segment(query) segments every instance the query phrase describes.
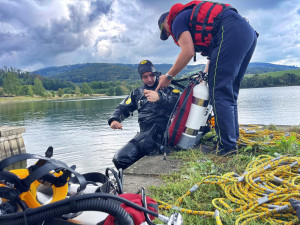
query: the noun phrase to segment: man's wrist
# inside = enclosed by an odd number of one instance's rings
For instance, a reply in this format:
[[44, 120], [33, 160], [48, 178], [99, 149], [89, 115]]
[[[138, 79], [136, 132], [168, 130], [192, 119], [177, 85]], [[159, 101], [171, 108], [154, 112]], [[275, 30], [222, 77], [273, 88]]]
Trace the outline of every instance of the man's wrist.
[[172, 80], [173, 78], [173, 76], [168, 73], [166, 73], [167, 78], [168, 80]]

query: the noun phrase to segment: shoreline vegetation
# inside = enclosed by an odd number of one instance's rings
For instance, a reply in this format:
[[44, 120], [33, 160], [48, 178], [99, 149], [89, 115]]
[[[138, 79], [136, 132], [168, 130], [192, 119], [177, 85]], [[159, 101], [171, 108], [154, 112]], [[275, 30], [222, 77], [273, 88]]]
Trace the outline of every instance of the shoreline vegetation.
[[103, 94], [94, 94], [92, 95], [82, 95], [78, 96], [74, 95], [65, 95], [61, 97], [57, 96], [53, 97], [49, 97], [33, 96], [0, 96], [0, 104], [3, 103], [21, 102], [34, 101], [49, 101], [54, 100], [73, 99], [81, 99], [95, 97], [108, 97], [107, 95]]
[[[1, 96], [1, 86], [0, 88], [0, 104], [3, 103], [19, 102], [34, 101], [49, 101], [54, 100], [73, 99], [81, 99], [97, 97], [110, 97], [125, 96], [129, 93], [120, 93], [117, 95], [109, 94], [105, 93], [101, 94], [83, 94], [81, 93], [77, 95], [75, 94], [60, 94], [60, 96], [55, 93], [56, 94], [50, 94], [42, 96], [34, 95], [30, 96], [22, 95], [17, 96], [13, 95], [7, 95]], [[259, 88], [268, 88], [266, 87], [256, 87]], [[282, 87], [287, 87], [285, 86], [279, 86]], [[246, 88], [241, 88], [244, 89], [248, 89]], [[295, 86], [294, 85], [291, 85], [291, 86]], [[298, 86], [299, 85], [295, 85], [296, 86]]]
[[[111, 71], [110, 75], [111, 81], [107, 81], [107, 76], [105, 81], [87, 79], [88, 75], [86, 74], [81, 74], [82, 79], [80, 83], [75, 83], [71, 79], [73, 74], [69, 74], [69, 78], [65, 80], [58, 78], [49, 78], [27, 72], [25, 72], [12, 68], [0, 69], [0, 102], [22, 101], [55, 99], [94, 96], [118, 96], [127, 95], [135, 88], [141, 85], [142, 83], [138, 75], [134, 76], [120, 77], [117, 79], [116, 75], [111, 75], [115, 72]], [[249, 74], [245, 75], [240, 88], [282, 87], [283, 86], [300, 86], [300, 69], [295, 69], [293, 70], [288, 70], [256, 74], [253, 75]], [[96, 70], [92, 70], [87, 74], [93, 74]], [[5, 96], [16, 96], [10, 98]]]

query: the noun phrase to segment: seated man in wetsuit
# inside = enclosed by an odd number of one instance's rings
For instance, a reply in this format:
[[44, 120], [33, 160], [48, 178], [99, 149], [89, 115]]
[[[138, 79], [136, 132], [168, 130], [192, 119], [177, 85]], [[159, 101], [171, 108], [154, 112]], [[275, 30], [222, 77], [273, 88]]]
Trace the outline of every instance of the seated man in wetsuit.
[[148, 60], [142, 60], [138, 67], [138, 71], [144, 84], [140, 87], [133, 90], [116, 108], [113, 114], [108, 121], [108, 123], [112, 129], [122, 129], [122, 125], [121, 122], [127, 118], [136, 110], [138, 111], [138, 120], [140, 128], [140, 132], [113, 156], [113, 162], [117, 169], [121, 168], [125, 169], [145, 155], [154, 155], [159, 153], [159, 147], [162, 143], [164, 135], [170, 115], [179, 97], [180, 91], [169, 86], [163, 90], [155, 91], [158, 84], [158, 77], [160, 73], [156, 71], [152, 63]]

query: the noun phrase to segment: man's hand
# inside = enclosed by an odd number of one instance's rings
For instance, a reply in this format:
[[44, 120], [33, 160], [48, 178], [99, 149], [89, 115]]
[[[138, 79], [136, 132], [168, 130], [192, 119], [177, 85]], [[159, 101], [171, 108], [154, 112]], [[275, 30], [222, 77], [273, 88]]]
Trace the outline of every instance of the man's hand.
[[146, 99], [150, 102], [155, 102], [161, 99], [160, 98], [160, 97], [156, 91], [148, 90], [144, 90], [144, 95], [148, 98]]
[[111, 122], [110, 127], [113, 129], [122, 129], [122, 124], [119, 122], [115, 120]]
[[163, 89], [168, 86], [169, 86], [171, 82], [167, 77], [166, 75], [161, 75], [159, 78], [159, 83], [156, 89], [154, 90], [156, 91], [160, 89], [160, 88]]

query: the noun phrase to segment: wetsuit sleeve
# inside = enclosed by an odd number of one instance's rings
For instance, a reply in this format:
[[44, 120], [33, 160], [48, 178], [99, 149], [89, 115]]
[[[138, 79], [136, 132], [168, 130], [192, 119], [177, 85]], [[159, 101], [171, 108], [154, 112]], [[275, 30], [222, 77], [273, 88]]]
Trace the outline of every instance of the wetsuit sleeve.
[[180, 95], [180, 91], [177, 89], [173, 89], [172, 87], [168, 87], [163, 90], [159, 90], [158, 93], [160, 97], [160, 100], [156, 102], [158, 103], [168, 111], [168, 112], [172, 112]]
[[131, 115], [133, 111], [135, 111], [137, 108], [136, 96], [134, 92], [135, 91], [132, 91], [129, 96], [124, 99], [116, 108], [114, 112], [110, 118], [109, 117], [108, 123], [109, 125], [114, 121], [122, 122], [123, 121]]

